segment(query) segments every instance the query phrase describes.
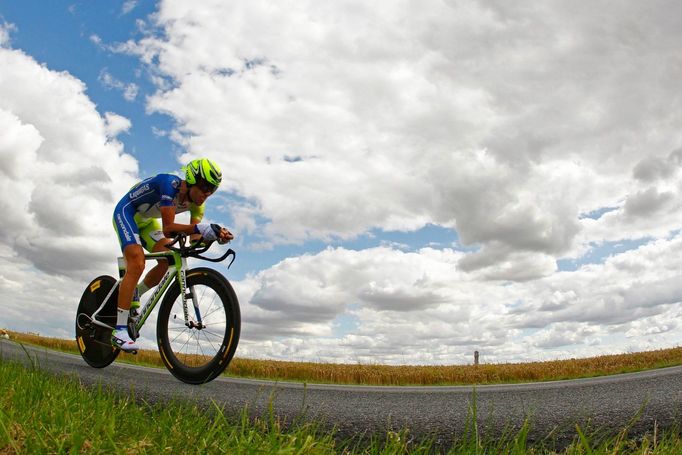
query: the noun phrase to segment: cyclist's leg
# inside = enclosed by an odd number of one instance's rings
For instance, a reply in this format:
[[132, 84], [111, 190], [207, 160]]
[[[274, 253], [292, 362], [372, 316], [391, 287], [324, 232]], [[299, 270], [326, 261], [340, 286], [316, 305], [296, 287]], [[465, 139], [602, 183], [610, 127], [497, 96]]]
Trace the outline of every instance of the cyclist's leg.
[[118, 309], [129, 310], [131, 301], [135, 287], [141, 276], [145, 267], [145, 260], [140, 231], [135, 213], [135, 209], [123, 199], [116, 207], [114, 213], [114, 227], [117, 233], [121, 247], [126, 263], [126, 272], [120, 285], [118, 297]]
[[[140, 225], [140, 236], [146, 250], [152, 252], [160, 252], [168, 250], [165, 245], [171, 242], [171, 239], [166, 238], [163, 233], [159, 219], [149, 219], [144, 225]], [[157, 261], [157, 265], [150, 270], [146, 275], [143, 281], [145, 289], [150, 289], [158, 284], [168, 269], [168, 262], [162, 259]]]
[[112, 335], [112, 344], [120, 348], [125, 351], [136, 351], [139, 347], [136, 343], [130, 336], [128, 330], [128, 321], [130, 310], [131, 302], [135, 288], [144, 269], [144, 252], [141, 246], [137, 244], [132, 244], [124, 247], [124, 256], [126, 260], [126, 272], [119, 286], [117, 317], [116, 327]]
[[135, 288], [145, 268], [145, 263], [144, 252], [142, 246], [138, 244], [133, 244], [125, 247], [123, 252], [126, 263], [126, 272], [119, 287], [118, 304], [119, 309], [129, 310]]
[[118, 236], [126, 263], [126, 271], [119, 286], [117, 306], [117, 320], [115, 329], [112, 335], [112, 343], [124, 350], [134, 350], [138, 348], [134, 341], [130, 339], [127, 329], [127, 324], [133, 292], [142, 273], [145, 265], [144, 252], [140, 244], [139, 229], [134, 219], [134, 208], [122, 200], [117, 206], [114, 212], [114, 226]]
[[[167, 271], [169, 266], [168, 261], [164, 260], [158, 260], [156, 265], [150, 270], [145, 278], [145, 284], [150, 287], [156, 286]], [[166, 245], [170, 243], [171, 239], [164, 238], [156, 243], [153, 248], [153, 252], [158, 252], [167, 251]]]

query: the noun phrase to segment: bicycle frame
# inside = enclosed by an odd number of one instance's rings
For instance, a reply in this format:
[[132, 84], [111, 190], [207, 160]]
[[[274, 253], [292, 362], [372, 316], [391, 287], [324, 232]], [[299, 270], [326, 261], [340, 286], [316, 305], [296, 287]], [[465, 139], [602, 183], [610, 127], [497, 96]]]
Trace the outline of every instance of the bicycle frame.
[[[168, 269], [139, 311], [128, 315], [126, 326], [131, 339], [138, 339], [142, 327], [146, 324], [155, 308], [159, 306], [154, 337], [164, 364], [173, 376], [188, 384], [202, 384], [214, 379], [225, 370], [234, 356], [240, 335], [241, 319], [238, 299], [229, 281], [218, 271], [208, 267], [188, 268], [188, 257], [216, 263], [232, 258], [227, 265], [228, 270], [237, 256], [233, 249], [227, 249], [221, 256], [203, 256], [215, 242], [200, 238], [193, 240], [188, 235], [180, 233], [166, 243], [164, 251], [142, 255], [144, 260], [167, 261]], [[112, 334], [118, 319], [116, 308], [118, 303], [117, 294], [127, 272], [125, 261], [119, 257], [119, 280], [109, 275], [100, 275], [89, 282], [80, 299], [76, 313], [76, 341], [82, 357], [93, 368], [102, 368], [111, 364], [121, 352], [136, 354], [137, 350], [125, 351], [112, 342]], [[193, 301], [194, 311], [189, 308], [188, 298]], [[199, 309], [200, 306], [204, 307], [202, 315]]]
[[[187, 258], [175, 251], [166, 251], [156, 253], [148, 253], [144, 255], [145, 261], [150, 260], [166, 260], [169, 264], [169, 268], [162, 278], [146, 304], [140, 310], [140, 314], [136, 318], [136, 329], [138, 333], [156, 306], [160, 301], [174, 279], [179, 283], [182, 300], [184, 317], [186, 326], [192, 328], [196, 326], [201, 327], [201, 317], [192, 288], [187, 294], [186, 273], [188, 269], [187, 262]], [[113, 330], [114, 328], [98, 320], [97, 316], [104, 307], [121, 283], [126, 269], [125, 260], [122, 256], [118, 258], [119, 272], [119, 279], [109, 292], [98, 309], [93, 313], [91, 322], [96, 325]], [[188, 297], [192, 299], [198, 324], [189, 320], [189, 314], [187, 306], [187, 301]]]
[[[187, 293], [187, 273], [188, 269], [187, 258], [191, 257], [215, 263], [220, 262], [231, 256], [232, 260], [227, 266], [229, 270], [237, 254], [230, 248], [221, 257], [206, 257], [201, 255], [208, 250], [212, 242], [204, 243], [201, 238], [187, 246], [188, 235], [179, 234], [174, 237], [173, 241], [166, 245], [167, 250], [161, 252], [144, 254], [144, 260], [166, 260], [169, 265], [169, 269], [159, 282], [151, 297], [141, 310], [139, 315], [133, 318], [135, 325], [134, 330], [138, 333], [153, 310], [165, 294], [173, 280], [178, 282], [182, 298], [183, 312], [185, 326], [191, 329], [196, 328], [200, 329], [204, 328], [197, 300], [192, 286]], [[97, 317], [108, 302], [122, 281], [126, 268], [124, 258], [119, 257], [119, 279], [111, 289], [95, 312], [90, 315], [82, 313], [77, 316], [76, 325], [81, 329], [81, 316], [87, 317], [88, 323], [111, 330], [115, 329], [111, 326], [98, 320]], [[187, 304], [187, 298], [192, 299], [197, 322], [190, 320]], [[90, 291], [94, 292], [100, 285], [100, 281], [92, 282]]]

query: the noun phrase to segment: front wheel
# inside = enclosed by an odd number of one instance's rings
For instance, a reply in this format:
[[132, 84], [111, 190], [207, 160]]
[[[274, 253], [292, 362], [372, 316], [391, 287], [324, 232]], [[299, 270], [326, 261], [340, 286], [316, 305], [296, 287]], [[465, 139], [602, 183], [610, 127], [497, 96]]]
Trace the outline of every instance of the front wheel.
[[158, 345], [162, 360], [170, 372], [181, 381], [192, 384], [199, 384], [209, 382], [222, 373], [232, 359], [236, 350], [240, 333], [240, 311], [237, 297], [230, 283], [217, 271], [207, 268], [197, 268], [188, 271], [186, 277], [188, 292], [191, 288], [194, 301], [188, 298], [187, 302], [188, 322], [186, 322], [180, 289], [177, 281], [169, 288], [160, 307], [157, 324]]

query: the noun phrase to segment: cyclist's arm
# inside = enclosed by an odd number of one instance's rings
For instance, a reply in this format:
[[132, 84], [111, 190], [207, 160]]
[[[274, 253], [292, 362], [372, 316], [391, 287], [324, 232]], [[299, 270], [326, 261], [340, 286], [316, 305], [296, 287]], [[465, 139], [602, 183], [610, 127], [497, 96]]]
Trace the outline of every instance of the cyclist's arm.
[[196, 205], [193, 201], [190, 205], [190, 224], [194, 225], [200, 223], [204, 217], [205, 205]]
[[[190, 223], [194, 228], [194, 225], [199, 224], [201, 221], [201, 219], [192, 217], [190, 221]], [[199, 234], [194, 234], [190, 236], [191, 241], [192, 240], [196, 240], [202, 236]]]
[[[204, 213], [204, 205], [196, 205], [193, 201], [190, 205], [190, 224], [193, 225], [199, 224], [202, 221]], [[192, 240], [196, 240], [202, 236], [199, 234], [195, 234], [189, 238]]]
[[163, 230], [164, 235], [169, 238], [179, 233], [190, 234], [194, 234], [194, 224], [183, 224], [175, 222], [175, 206], [161, 206], [160, 208]]

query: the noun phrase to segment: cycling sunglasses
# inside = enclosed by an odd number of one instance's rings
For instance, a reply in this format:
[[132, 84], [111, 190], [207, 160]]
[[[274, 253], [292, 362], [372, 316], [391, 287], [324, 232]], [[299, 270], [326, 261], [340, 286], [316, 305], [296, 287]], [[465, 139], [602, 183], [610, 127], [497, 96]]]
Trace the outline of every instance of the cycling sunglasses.
[[201, 180], [203, 181], [198, 181], [197, 184], [196, 184], [203, 193], [209, 193], [211, 194], [215, 192], [217, 188], [216, 186], [211, 184], [208, 182]]

